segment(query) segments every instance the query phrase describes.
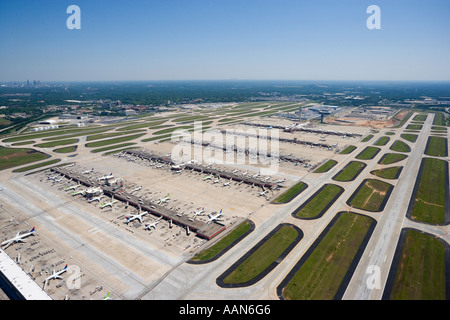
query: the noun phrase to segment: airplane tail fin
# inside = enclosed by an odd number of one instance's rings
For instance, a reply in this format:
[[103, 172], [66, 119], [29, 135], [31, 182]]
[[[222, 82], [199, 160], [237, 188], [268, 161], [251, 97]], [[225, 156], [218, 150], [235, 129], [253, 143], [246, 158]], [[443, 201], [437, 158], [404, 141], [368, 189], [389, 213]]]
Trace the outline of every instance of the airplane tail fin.
[[34, 227], [30, 230], [30, 234], [31, 233], [35, 232], [35, 227]]

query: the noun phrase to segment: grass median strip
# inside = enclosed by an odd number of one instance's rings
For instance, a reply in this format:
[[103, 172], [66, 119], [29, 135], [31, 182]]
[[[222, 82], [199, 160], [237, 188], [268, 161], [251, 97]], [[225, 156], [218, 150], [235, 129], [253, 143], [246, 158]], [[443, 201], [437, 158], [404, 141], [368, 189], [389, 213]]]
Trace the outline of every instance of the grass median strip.
[[299, 182], [290, 188], [285, 192], [272, 201], [272, 203], [280, 204], [289, 202], [306, 189], [308, 187], [307, 183]]
[[250, 221], [244, 221], [231, 232], [212, 246], [202, 251], [193, 257], [190, 261], [197, 262], [210, 261], [214, 259], [219, 255], [225, 251], [231, 245], [236, 241], [240, 239], [246, 235], [250, 231], [252, 226]]
[[410, 204], [411, 211], [407, 212], [413, 220], [433, 224], [441, 224], [445, 222], [445, 219], [447, 202], [446, 197], [448, 197], [448, 163], [443, 160], [431, 158], [423, 158], [421, 166], [417, 179], [415, 191], [412, 197], [412, 204]]
[[95, 142], [91, 142], [86, 144], [86, 147], [91, 147], [93, 148], [105, 146], [115, 144], [132, 140], [136, 139], [144, 135], [144, 134], [140, 133], [142, 134], [138, 134], [123, 136], [119, 138], [118, 138], [103, 140]]
[[318, 218], [323, 215], [330, 206], [337, 200], [344, 190], [344, 189], [336, 185], [330, 184], [326, 184], [320, 189], [295, 211], [291, 214], [295, 217], [303, 219], [313, 219]]
[[394, 163], [399, 162], [407, 158], [408, 156], [404, 154], [392, 153], [388, 153], [384, 155], [383, 156], [378, 162], [378, 164], [385, 165], [393, 164]]
[[46, 159], [50, 157], [50, 155], [37, 151], [33, 149], [25, 148], [6, 148], [0, 146], [0, 170], [8, 169], [9, 168], [26, 164]]
[[397, 167], [393, 167], [382, 169], [371, 171], [371, 174], [375, 175], [381, 178], [388, 179], [397, 179], [399, 176], [403, 168], [402, 166], [395, 166]]
[[57, 163], [61, 161], [61, 159], [54, 159], [42, 163], [36, 164], [21, 168], [13, 170], [13, 172], [24, 172], [28, 171], [45, 166], [51, 165]]
[[372, 218], [350, 212], [340, 212], [336, 216], [292, 270], [278, 288], [279, 295], [288, 300], [326, 300], [339, 299], [343, 292], [349, 279], [348, 275], [353, 273], [353, 265], [357, 263], [376, 222]]
[[357, 161], [351, 161], [351, 162], [333, 177], [332, 179], [337, 181], [346, 182], [354, 180], [367, 165], [364, 163]]
[[383, 181], [375, 179], [365, 179], [358, 188], [349, 199], [346, 203], [352, 207], [373, 212], [379, 212], [383, 210], [384, 206], [388, 199], [393, 188], [392, 185]]
[[448, 155], [447, 144], [447, 138], [434, 136], [430, 136], [428, 139], [428, 142], [425, 150], [425, 154], [430, 156], [445, 157]]
[[384, 293], [383, 299], [398, 300], [446, 300], [446, 283], [448, 283], [448, 279], [446, 279], [446, 268], [450, 267], [446, 263], [446, 251], [450, 252], [444, 242], [432, 235], [411, 229], [405, 229], [402, 233], [394, 261], [398, 261], [395, 267], [395, 274], [391, 285], [387, 286], [390, 290]]
[[374, 158], [380, 151], [380, 149], [376, 147], [368, 146], [370, 147], [366, 147], [361, 153], [356, 156], [357, 159], [362, 160], [369, 160]]
[[323, 173], [328, 171], [337, 164], [337, 161], [333, 160], [329, 160], [323, 164], [318, 168], [313, 172], [315, 173]]
[[280, 225], [240, 259], [223, 274], [218, 279], [217, 284], [224, 286], [244, 286], [252, 284], [261, 276], [274, 268], [279, 262], [293, 247], [301, 238], [302, 234], [300, 230], [292, 225], [287, 224]]

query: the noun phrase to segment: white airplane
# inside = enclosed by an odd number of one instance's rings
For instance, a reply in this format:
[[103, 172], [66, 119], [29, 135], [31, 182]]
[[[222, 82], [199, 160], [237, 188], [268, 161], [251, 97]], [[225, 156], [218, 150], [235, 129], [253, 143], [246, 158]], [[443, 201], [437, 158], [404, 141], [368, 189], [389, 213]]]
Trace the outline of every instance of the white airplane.
[[211, 214], [208, 214], [209, 219], [207, 223], [208, 224], [213, 221], [218, 221], [223, 220], [219, 217], [222, 216], [222, 208], [219, 213], [216, 215], [215, 216]]
[[277, 180], [276, 183], [282, 183], [286, 181], [285, 177], [284, 179]]
[[268, 193], [268, 190], [265, 190], [261, 192], [260, 191], [259, 196], [263, 196]]
[[213, 175], [209, 175], [207, 176], [206, 176], [202, 179], [205, 180], [211, 180], [213, 177]]
[[84, 190], [74, 191], [72, 192], [72, 196], [76, 196], [76, 195], [80, 194], [84, 195], [86, 193], [87, 189], [82, 189]]
[[29, 236], [34, 235], [35, 229], [35, 227], [33, 227], [29, 232], [22, 234], [20, 234], [20, 232], [17, 233], [15, 237], [5, 241], [1, 243], [1, 246], [6, 245], [6, 246], [4, 249], [8, 248], [9, 246], [15, 243], [22, 242], [27, 242], [24, 240], [23, 239]]
[[102, 208], [108, 207], [108, 206], [112, 208], [112, 205], [118, 201], [119, 200], [115, 200], [112, 198], [113, 199], [109, 202], [105, 203], [101, 203], [100, 206]]
[[89, 169], [91, 170], [87, 170], [81, 173], [85, 174], [88, 174], [94, 171], [94, 168]]
[[49, 176], [47, 179], [48, 180], [54, 180], [58, 177], [60, 176], [58, 175], [56, 175], [52, 177]]
[[111, 172], [110, 175], [100, 177], [96, 180], [106, 180], [114, 178], [114, 176]]
[[61, 274], [67, 271], [67, 263], [64, 268], [57, 272], [55, 272], [54, 268], [52, 274], [43, 281], [46, 285], [48, 281], [54, 279], [62, 279]]
[[167, 202], [170, 198], [170, 194], [166, 194], [168, 195], [164, 198], [160, 198], [157, 203], [159, 204]]
[[213, 181], [214, 184], [219, 183], [220, 183], [221, 180], [219, 178]]
[[155, 230], [156, 228], [156, 226], [163, 217], [162, 216], [154, 222], [149, 224], [147, 224], [145, 225], [145, 229], [150, 229], [152, 226]]
[[104, 195], [99, 195], [101, 196], [93, 197], [92, 199], [92, 197], [88, 199], [88, 202], [100, 201], [102, 197], [103, 199]]
[[227, 182], [223, 183], [223, 186], [230, 186], [232, 181], [232, 179], [231, 179]]
[[87, 189], [87, 194], [95, 194], [99, 192], [102, 193], [103, 191], [104, 190], [100, 187], [95, 187], [93, 188]]
[[66, 192], [67, 191], [71, 190], [75, 190], [77, 188], [81, 186], [81, 184], [76, 184], [78, 185], [74, 185], [69, 187], [65, 187]]
[[194, 218], [198, 215], [204, 215], [204, 210], [205, 212], [204, 208], [204, 206], [202, 209], [198, 211], [194, 211]]
[[139, 214], [133, 215], [130, 216], [132, 217], [126, 217], [126, 222], [127, 224], [132, 221], [137, 219], [141, 224], [142, 222], [142, 217], [148, 213], [147, 211], [141, 211], [140, 207], [139, 210]]
[[62, 181], [64, 177], [63, 176], [58, 179], [53, 179], [53, 182], [61, 182]]
[[131, 191], [131, 192], [138, 191], [142, 189], [142, 186], [140, 186], [136, 188]]
[[244, 176], [248, 174], [248, 171], [247, 171], [242, 174]]

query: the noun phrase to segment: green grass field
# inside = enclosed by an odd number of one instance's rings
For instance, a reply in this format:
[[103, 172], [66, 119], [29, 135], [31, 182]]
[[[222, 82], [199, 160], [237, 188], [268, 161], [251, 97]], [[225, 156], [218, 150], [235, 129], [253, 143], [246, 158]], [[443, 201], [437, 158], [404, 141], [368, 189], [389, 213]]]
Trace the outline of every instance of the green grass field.
[[378, 164], [387, 165], [395, 163], [403, 160], [407, 158], [408, 156], [404, 154], [392, 153], [386, 153], [378, 162]]
[[398, 167], [393, 167], [382, 169], [371, 171], [371, 174], [375, 175], [381, 178], [388, 179], [396, 179], [397, 175], [399, 172], [404, 167], [400, 166], [396, 166]]
[[348, 204], [353, 207], [364, 210], [376, 212], [381, 210], [383, 202], [388, 195], [388, 191], [393, 186], [385, 182], [375, 179], [366, 179], [362, 184], [361, 188], [357, 192], [351, 199]]
[[355, 150], [356, 148], [355, 146], [351, 145], [349, 146], [348, 146], [343, 150], [339, 153], [342, 154], [349, 154]]
[[202, 251], [196, 255], [190, 260], [195, 261], [204, 261], [212, 259], [219, 254], [235, 241], [249, 231], [251, 227], [250, 221], [244, 221], [231, 232], [217, 242], [212, 246]]
[[370, 134], [372, 135], [369, 135], [362, 139], [361, 142], [367, 142], [371, 140], [374, 136], [375, 135]]
[[445, 157], [448, 155], [447, 148], [447, 138], [442, 137], [430, 136], [428, 139], [427, 148], [426, 146], [425, 154], [430, 156]]
[[407, 126], [406, 129], [409, 130], [421, 130], [423, 126], [418, 124], [411, 124]]
[[383, 136], [374, 143], [375, 146], [383, 146], [387, 144], [389, 142], [390, 138], [386, 136]]
[[355, 179], [359, 174], [362, 169], [366, 167], [366, 164], [361, 162], [355, 161], [351, 161], [344, 169], [333, 177], [334, 180], [344, 182], [351, 181]]
[[68, 145], [77, 143], [79, 139], [73, 138], [72, 139], [58, 140], [53, 141], [49, 142], [42, 143], [34, 145], [35, 147], [46, 148], [52, 148], [52, 147]]
[[411, 148], [407, 144], [402, 141], [398, 140], [397, 140], [391, 145], [390, 150], [398, 152], [410, 152], [411, 150]]
[[238, 284], [247, 282], [253, 279], [261, 273], [280, 257], [280, 256], [293, 242], [299, 235], [296, 229], [288, 225], [284, 225], [277, 231], [235, 269], [229, 275], [223, 279], [223, 282], [227, 284]]
[[447, 170], [448, 165], [446, 161], [432, 158], [423, 158], [423, 164], [417, 191], [411, 213], [411, 218], [421, 222], [436, 224], [445, 223], [446, 192], [449, 190], [446, 190]]
[[136, 139], [143, 136], [144, 134], [140, 133], [142, 134], [137, 134], [124, 136], [117, 138], [109, 139], [93, 142], [88, 143], [87, 142], [86, 147], [96, 148], [106, 146], [123, 142], [125, 142]]
[[298, 270], [283, 290], [282, 294], [285, 299], [290, 300], [333, 300], [350, 266], [372, 225], [375, 221], [369, 217], [348, 212], [343, 212], [322, 238], [318, 244], [302, 263]]
[[313, 219], [319, 216], [322, 212], [326, 208], [336, 201], [338, 196], [344, 189], [336, 185], [330, 184], [326, 184], [322, 190], [318, 194], [312, 198], [308, 199], [305, 205], [299, 210], [294, 211], [293, 215], [299, 218]]
[[357, 157], [356, 155], [356, 159], [363, 160], [368, 160], [372, 159], [377, 155], [380, 150], [379, 148], [370, 146], [368, 147], [366, 147]]
[[414, 134], [401, 134], [401, 138], [402, 138], [406, 140], [414, 143], [414, 141], [415, 143], [418, 137], [418, 135]]
[[77, 145], [72, 145], [74, 146], [70, 146], [54, 149], [53, 151], [57, 153], [69, 153], [74, 152], [76, 151], [78, 147]]
[[446, 300], [446, 281], [445, 272], [450, 266], [446, 266], [445, 261], [445, 247], [443, 243], [433, 236], [413, 230], [408, 230], [406, 234], [405, 241], [402, 249], [401, 256], [390, 297], [389, 300]]
[[51, 160], [37, 164], [32, 165], [18, 169], [13, 170], [13, 172], [24, 172], [28, 171], [42, 167], [50, 165], [57, 163], [61, 161], [61, 159], [53, 159]]
[[416, 121], [422, 121], [422, 122], [426, 120], [427, 116], [427, 114], [418, 114], [411, 120]]
[[2, 170], [38, 161], [46, 159], [50, 157], [49, 155], [37, 151], [33, 149], [25, 148], [6, 148], [0, 146], [0, 170]]
[[280, 195], [274, 200], [273, 199], [272, 203], [280, 204], [289, 202], [299, 194], [304, 191], [307, 187], [307, 186], [304, 182], [299, 182]]
[[313, 172], [316, 173], [322, 173], [326, 172], [332, 168], [333, 166], [337, 164], [337, 161], [333, 160], [329, 160], [323, 164]]

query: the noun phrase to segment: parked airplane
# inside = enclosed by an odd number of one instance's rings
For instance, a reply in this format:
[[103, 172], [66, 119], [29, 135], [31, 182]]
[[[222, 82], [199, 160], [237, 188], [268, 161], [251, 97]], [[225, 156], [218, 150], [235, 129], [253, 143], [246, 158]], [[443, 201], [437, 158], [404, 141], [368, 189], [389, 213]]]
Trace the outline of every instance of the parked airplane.
[[268, 193], [268, 190], [265, 190], [261, 192], [260, 191], [259, 196], [263, 196]]
[[136, 188], [131, 191], [131, 192], [138, 191], [142, 189], [142, 186], [140, 186]]
[[232, 181], [232, 179], [231, 179], [227, 182], [223, 183], [223, 186], [230, 186]]
[[82, 173], [84, 174], [88, 174], [94, 171], [94, 168], [89, 169], [91, 170], [87, 170]]
[[67, 271], [67, 263], [64, 268], [57, 272], [55, 272], [54, 268], [52, 274], [43, 281], [45, 284], [45, 285], [47, 284], [49, 280], [56, 279], [62, 279], [61, 274]]
[[90, 197], [88, 200], [88, 202], [99, 201], [105, 196], [103, 195], [99, 195], [101, 196], [93, 197], [94, 198]]
[[194, 211], [194, 218], [198, 215], [204, 215], [204, 210], [205, 212], [204, 208], [204, 206], [202, 209], [198, 211]]
[[61, 182], [62, 181], [64, 177], [62, 176], [58, 179], [53, 179], [53, 182]]
[[219, 183], [220, 183], [221, 180], [219, 178], [213, 181], [214, 184]]
[[156, 226], [163, 217], [162, 216], [154, 222], [149, 224], [147, 224], [145, 225], [145, 229], [150, 229], [152, 226], [155, 230], [156, 228]]
[[213, 221], [218, 221], [223, 220], [219, 217], [222, 216], [222, 208], [219, 213], [216, 215], [215, 216], [211, 214], [208, 214], [209, 219], [207, 223], [208, 224]]
[[142, 217], [148, 213], [147, 211], [141, 211], [140, 207], [139, 210], [139, 214], [133, 215], [130, 216], [132, 217], [126, 217], [126, 222], [127, 224], [132, 221], [137, 219], [141, 224], [142, 222]]
[[76, 184], [78, 185], [74, 185], [69, 187], [65, 187], [65, 189], [66, 191], [73, 190], [81, 186], [81, 184]]
[[114, 200], [114, 198], [112, 198], [110, 202], [105, 203], [101, 203], [100, 206], [102, 208], [108, 207], [108, 206], [112, 208], [112, 205], [118, 201], [119, 200]]
[[106, 180], [114, 178], [114, 176], [111, 172], [110, 175], [100, 177], [96, 180]]
[[84, 190], [74, 191], [72, 192], [72, 196], [76, 196], [76, 195], [80, 194], [84, 195], [86, 193], [87, 189], [82, 189]]
[[160, 198], [157, 203], [159, 204], [167, 202], [169, 199], [170, 201], [170, 194], [166, 194], [168, 195], [164, 198]]
[[34, 235], [35, 229], [35, 227], [33, 227], [29, 232], [22, 234], [20, 234], [20, 232], [17, 233], [15, 237], [5, 241], [1, 243], [1, 246], [6, 245], [6, 246], [4, 249], [8, 248], [9, 246], [15, 243], [22, 242], [27, 242], [24, 240], [23, 239], [29, 236]]
[[213, 177], [213, 175], [209, 175], [207, 176], [206, 176], [202, 179], [205, 180], [211, 180]]
[[285, 177], [284, 179], [277, 180], [276, 183], [282, 183], [286, 181]]

